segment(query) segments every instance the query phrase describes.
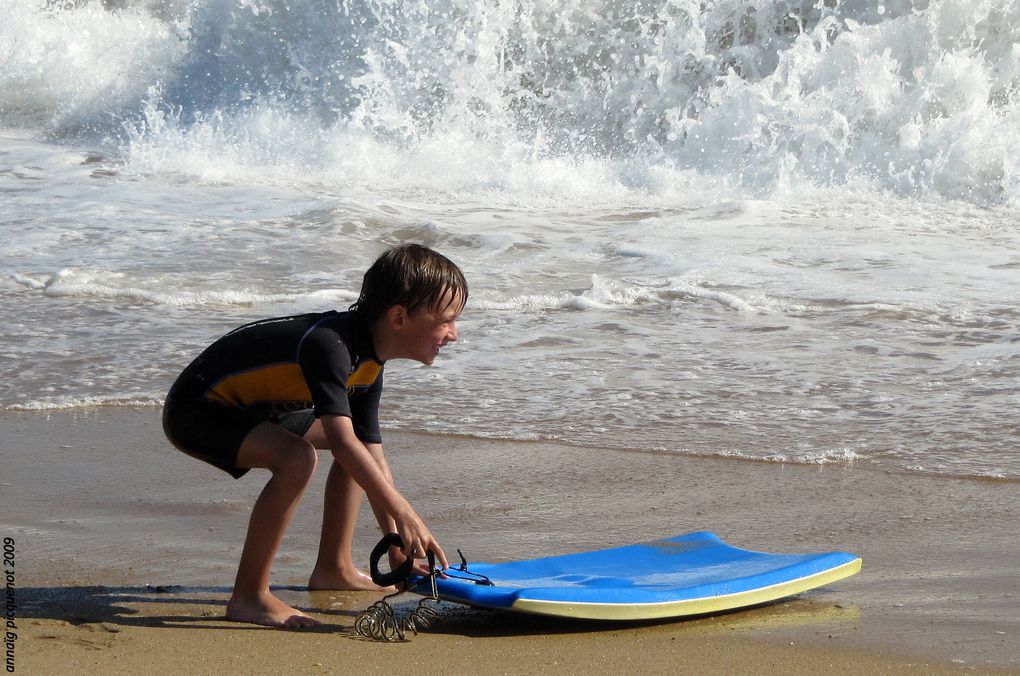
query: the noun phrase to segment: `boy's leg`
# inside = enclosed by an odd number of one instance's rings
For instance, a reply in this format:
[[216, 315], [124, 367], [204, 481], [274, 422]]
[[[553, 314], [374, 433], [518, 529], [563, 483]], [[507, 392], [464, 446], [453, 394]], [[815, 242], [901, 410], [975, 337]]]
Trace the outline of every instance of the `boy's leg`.
[[[368, 574], [357, 568], [352, 558], [352, 544], [364, 491], [337, 461], [333, 460], [325, 485], [323, 515], [318, 556], [308, 584], [309, 589], [354, 590], [379, 590]], [[318, 448], [328, 448], [320, 421], [316, 421], [304, 438]]]
[[303, 627], [317, 625], [317, 621], [272, 595], [268, 589], [271, 566], [293, 512], [315, 469], [316, 453], [311, 444], [272, 423], [260, 423], [246, 436], [238, 452], [237, 465], [241, 467], [256, 467], [270, 469], [272, 475], [253, 507], [246, 538], [232, 596], [227, 606], [227, 619], [274, 626]]

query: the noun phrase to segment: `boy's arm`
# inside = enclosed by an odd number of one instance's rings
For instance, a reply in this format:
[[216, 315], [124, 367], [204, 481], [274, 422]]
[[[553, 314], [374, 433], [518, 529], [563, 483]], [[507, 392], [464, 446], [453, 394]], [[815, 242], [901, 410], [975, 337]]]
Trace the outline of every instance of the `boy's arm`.
[[[382, 444], [369, 443], [365, 445], [371, 455], [389, 482], [395, 486], [395, 482], [384, 453]], [[396, 532], [396, 525], [392, 517], [388, 514], [379, 506], [370, 500], [370, 504], [376, 517], [378, 523], [383, 533], [387, 533]]]
[[380, 526], [389, 526], [389, 519], [405, 544], [403, 553], [410, 558], [424, 558], [428, 550], [433, 551], [440, 565], [445, 569], [449, 564], [442, 550], [418, 514], [396, 488], [383, 454], [381, 445], [373, 444], [375, 452], [357, 438], [350, 418], [338, 415], [323, 415], [320, 420], [334, 458], [365, 491], [380, 521]]
[[[383, 450], [382, 444], [369, 443], [365, 445], [391, 483], [395, 483]], [[370, 500], [371, 506], [382, 533], [392, 533], [397, 531], [394, 520], [382, 509]], [[396, 570], [407, 558], [404, 553], [395, 547], [390, 548], [390, 564], [391, 570]], [[429, 569], [417, 563], [412, 571], [419, 575], [428, 575]]]

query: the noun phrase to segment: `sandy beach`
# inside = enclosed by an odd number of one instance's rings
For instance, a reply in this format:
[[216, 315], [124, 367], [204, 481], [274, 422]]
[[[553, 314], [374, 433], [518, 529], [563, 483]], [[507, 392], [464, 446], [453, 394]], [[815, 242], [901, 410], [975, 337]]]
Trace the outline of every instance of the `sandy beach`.
[[[436, 0], [425, 3], [174, 0], [0, 0], [0, 230], [5, 248], [0, 260], [0, 537], [4, 578], [4, 672], [20, 674], [447, 673], [456, 674], [1020, 674], [1020, 51], [1020, 2], [684, 2]], [[249, 322], [352, 307], [374, 260], [398, 244], [428, 245], [461, 268], [471, 289], [452, 345], [408, 359], [387, 359], [386, 339], [375, 331], [375, 356], [386, 361], [380, 419], [396, 481], [455, 564], [510, 561], [612, 548], [708, 530], [737, 548], [776, 553], [850, 552], [864, 560], [860, 573], [776, 602], [710, 616], [632, 624], [556, 620], [442, 604], [437, 621], [405, 642], [384, 644], [358, 637], [353, 626], [381, 594], [309, 592], [307, 582], [317, 554], [328, 453], [298, 506], [273, 566], [273, 592], [322, 622], [313, 631], [282, 630], [225, 621], [225, 613], [254, 501], [270, 476], [259, 469], [238, 481], [174, 449], [163, 435], [160, 405], [178, 374], [217, 338]], [[380, 534], [366, 505], [353, 545], [364, 568]], [[293, 367], [280, 365], [280, 393], [306, 399]]]
[[[173, 450], [161, 435], [158, 409], [103, 408], [70, 412], [8, 412], [0, 416], [2, 537], [14, 547], [7, 563], [8, 665], [23, 674], [148, 673], [383, 673], [408, 669], [476, 673], [584, 673], [597, 669], [643, 673], [1020, 673], [1020, 544], [1015, 532], [1020, 514], [1020, 483], [929, 477], [831, 465], [801, 466], [635, 452], [612, 452], [539, 442], [509, 442], [390, 432], [385, 440], [398, 482], [432, 527], [449, 554], [461, 549], [469, 561], [497, 561], [632, 543], [697, 530], [711, 530], [737, 546], [770, 551], [848, 550], [864, 557], [864, 571], [850, 579], [774, 604], [722, 615], [642, 625], [585, 623], [491, 613], [445, 604], [436, 624], [401, 644], [379, 644], [355, 636], [353, 619], [380, 596], [370, 593], [307, 592], [304, 585], [317, 545], [323, 467], [306, 495], [284, 542], [273, 576], [280, 595], [324, 622], [313, 631], [285, 631], [226, 622], [222, 616], [252, 501], [265, 481], [260, 475], [234, 481]], [[377, 537], [365, 508], [355, 549], [364, 562]]]

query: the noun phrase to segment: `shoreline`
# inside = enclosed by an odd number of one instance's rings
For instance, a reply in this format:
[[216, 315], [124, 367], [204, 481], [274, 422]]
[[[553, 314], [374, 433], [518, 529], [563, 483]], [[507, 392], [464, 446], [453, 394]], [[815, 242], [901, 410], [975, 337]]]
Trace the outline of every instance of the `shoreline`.
[[[375, 644], [352, 636], [353, 617], [381, 596], [370, 593], [309, 592], [303, 587], [317, 544], [323, 465], [303, 499], [274, 566], [274, 589], [325, 622], [314, 631], [277, 630], [226, 622], [222, 615], [250, 508], [265, 479], [257, 475], [236, 481], [175, 451], [162, 437], [158, 409], [99, 408], [91, 410], [0, 413], [0, 435], [5, 451], [3, 536], [16, 546], [16, 665], [28, 673], [216, 672], [246, 658], [245, 671], [376, 669], [437, 667], [487, 673], [575, 673], [624, 665], [630, 670], [812, 673], [821, 669], [893, 673], [1020, 673], [1019, 545], [1008, 535], [1020, 520], [1020, 483], [1000, 480], [900, 474], [857, 467], [788, 465], [629, 451], [609, 451], [539, 442], [512, 442], [386, 431], [387, 453], [399, 485], [430, 525], [452, 559], [460, 548], [469, 561], [499, 561], [613, 546], [709, 529], [739, 547], [769, 551], [851, 551], [865, 559], [861, 574], [782, 602], [736, 612], [671, 622], [630, 625], [568, 622], [466, 609], [445, 602], [438, 623], [401, 645]], [[354, 546], [357, 560], [364, 561], [378, 537], [366, 506]]]
[[459, 673], [498, 674], [584, 674], [596, 669], [642, 673], [779, 673], [994, 674], [1012, 671], [958, 664], [875, 649], [834, 645], [839, 639], [830, 638], [827, 645], [818, 640], [768, 636], [747, 624], [730, 625], [726, 616], [660, 624], [618, 625], [536, 622], [531, 618], [467, 610], [445, 610], [438, 623], [403, 642], [379, 643], [356, 637], [352, 624], [357, 611], [376, 596], [370, 593], [319, 593], [317, 615], [324, 623], [311, 630], [280, 630], [228, 622], [219, 615], [223, 590], [151, 590], [103, 588], [95, 591], [65, 592], [56, 599], [66, 611], [62, 617], [28, 619], [18, 646], [18, 667], [35, 674], [97, 673], [212, 674], [242, 667], [245, 673], [350, 673], [351, 669], [370, 674], [430, 669]]

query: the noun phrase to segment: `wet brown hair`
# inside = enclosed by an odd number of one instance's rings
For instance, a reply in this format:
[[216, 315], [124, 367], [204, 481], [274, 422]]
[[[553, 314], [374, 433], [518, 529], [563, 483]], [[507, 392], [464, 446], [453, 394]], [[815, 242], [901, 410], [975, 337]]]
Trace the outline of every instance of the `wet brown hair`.
[[349, 309], [359, 314], [370, 326], [387, 310], [394, 305], [402, 305], [411, 313], [423, 308], [429, 308], [444, 311], [448, 306], [439, 307], [448, 292], [453, 291], [449, 303], [453, 303], [459, 292], [462, 304], [467, 302], [468, 285], [460, 268], [438, 252], [418, 244], [405, 244], [390, 249], [383, 253], [365, 273], [359, 298]]

